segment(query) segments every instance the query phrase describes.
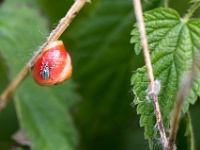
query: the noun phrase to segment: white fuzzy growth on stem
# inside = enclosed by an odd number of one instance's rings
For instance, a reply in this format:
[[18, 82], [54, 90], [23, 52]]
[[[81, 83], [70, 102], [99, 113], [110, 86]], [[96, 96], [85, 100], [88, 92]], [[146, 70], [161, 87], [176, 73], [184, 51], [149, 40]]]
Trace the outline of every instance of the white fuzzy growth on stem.
[[160, 92], [161, 88], [161, 84], [159, 80], [155, 80], [154, 85], [154, 89], [152, 89], [152, 88], [149, 84], [147, 91], [147, 95], [151, 95], [154, 94], [158, 96]]

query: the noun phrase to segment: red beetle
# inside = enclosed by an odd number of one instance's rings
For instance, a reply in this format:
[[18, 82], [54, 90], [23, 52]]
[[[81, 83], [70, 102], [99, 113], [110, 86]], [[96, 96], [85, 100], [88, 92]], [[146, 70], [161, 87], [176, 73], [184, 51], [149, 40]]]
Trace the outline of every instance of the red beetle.
[[59, 84], [70, 77], [72, 73], [72, 69], [71, 60], [70, 56], [66, 50], [62, 41], [57, 41], [50, 43], [45, 49], [45, 50], [36, 63], [33, 72], [33, 76], [36, 83], [42, 86], [47, 86], [55, 84]]

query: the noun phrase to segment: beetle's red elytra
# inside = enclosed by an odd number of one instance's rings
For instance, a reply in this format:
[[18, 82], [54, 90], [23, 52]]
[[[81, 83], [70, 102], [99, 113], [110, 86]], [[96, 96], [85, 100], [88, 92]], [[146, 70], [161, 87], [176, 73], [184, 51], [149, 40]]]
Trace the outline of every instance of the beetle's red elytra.
[[48, 86], [61, 83], [70, 77], [72, 73], [72, 69], [71, 60], [70, 56], [66, 50], [62, 41], [57, 41], [50, 43], [45, 49], [44, 51], [37, 61], [33, 70], [33, 77], [36, 83], [42, 86]]

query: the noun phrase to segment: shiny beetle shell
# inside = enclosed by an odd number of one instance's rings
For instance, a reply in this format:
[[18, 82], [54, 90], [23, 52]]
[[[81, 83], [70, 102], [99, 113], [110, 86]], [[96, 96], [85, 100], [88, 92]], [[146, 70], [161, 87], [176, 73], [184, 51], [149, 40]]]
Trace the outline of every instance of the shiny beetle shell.
[[36, 63], [33, 72], [33, 76], [36, 83], [42, 86], [47, 86], [55, 84], [59, 84], [70, 77], [72, 73], [72, 69], [71, 60], [70, 56], [66, 50], [62, 41], [57, 41], [50, 43], [45, 49], [45, 50]]

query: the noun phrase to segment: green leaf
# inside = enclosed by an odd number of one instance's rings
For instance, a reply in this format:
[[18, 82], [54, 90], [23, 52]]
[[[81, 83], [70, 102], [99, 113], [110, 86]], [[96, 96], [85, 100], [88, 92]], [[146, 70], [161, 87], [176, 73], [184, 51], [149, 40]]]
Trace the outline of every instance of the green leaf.
[[[166, 130], [168, 130], [171, 117], [171, 112], [173, 108], [176, 95], [177, 91], [181, 85], [183, 79], [185, 75], [191, 68], [195, 55], [199, 51], [198, 47], [200, 39], [200, 19], [194, 19], [187, 22], [182, 21], [177, 12], [171, 9], [161, 8], [144, 13], [144, 18], [151, 57], [155, 79], [161, 83], [161, 90], [159, 95], [158, 95], [160, 107], [162, 112], [163, 119]], [[135, 94], [134, 103], [138, 105], [138, 113], [141, 114], [140, 122], [141, 122], [140, 126], [145, 126], [145, 138], [152, 138], [156, 136], [157, 131], [154, 127], [156, 124], [154, 111], [152, 103], [149, 99], [147, 94], [147, 90], [149, 82], [146, 71], [146, 67], [142, 67], [134, 74], [132, 78], [133, 90]], [[190, 103], [195, 103], [197, 97], [200, 93], [200, 74], [199, 72], [193, 83], [189, 95], [185, 101], [182, 108], [183, 112], [187, 112]], [[134, 36], [137, 36], [135, 29], [133, 29], [133, 38], [136, 39], [138, 38]], [[137, 47], [136, 50], [141, 52], [141, 47]], [[136, 40], [136, 45], [141, 43], [140, 41]]]
[[[76, 149], [78, 141], [78, 136], [73, 124], [70, 112], [70, 107], [75, 104], [78, 98], [74, 90], [74, 85], [71, 79], [61, 85], [49, 87], [41, 87], [35, 84], [31, 76], [29, 76], [20, 86], [14, 96], [14, 100], [20, 125], [26, 132], [29, 137], [32, 140], [35, 150], [42, 149], [55, 150], [56, 148], [70, 150]], [[0, 53], [2, 54], [9, 69], [9, 78], [13, 79], [16, 75], [23, 67], [42, 43], [45, 41], [45, 37], [48, 33], [46, 20], [42, 17], [35, 5], [27, 5], [27, 3], [13, 2], [8, 2], [1, 6], [0, 13]]]

